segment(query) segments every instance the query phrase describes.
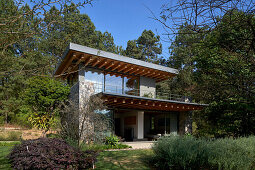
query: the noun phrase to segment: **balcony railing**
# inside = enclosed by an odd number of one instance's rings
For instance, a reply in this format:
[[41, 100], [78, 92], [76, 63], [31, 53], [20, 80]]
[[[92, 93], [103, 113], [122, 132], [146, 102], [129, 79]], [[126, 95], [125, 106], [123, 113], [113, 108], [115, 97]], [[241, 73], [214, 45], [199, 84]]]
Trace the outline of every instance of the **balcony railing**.
[[122, 94], [136, 96], [151, 98], [158, 99], [171, 100], [185, 102], [189, 103], [191, 101], [190, 97], [179, 95], [167, 93], [162, 92], [158, 91], [154, 92], [146, 90], [134, 89], [131, 88], [127, 89], [126, 89], [121, 86], [116, 86], [107, 84], [103, 84], [99, 83], [89, 82], [92, 86], [93, 84], [94, 93], [107, 92], [107, 93]]

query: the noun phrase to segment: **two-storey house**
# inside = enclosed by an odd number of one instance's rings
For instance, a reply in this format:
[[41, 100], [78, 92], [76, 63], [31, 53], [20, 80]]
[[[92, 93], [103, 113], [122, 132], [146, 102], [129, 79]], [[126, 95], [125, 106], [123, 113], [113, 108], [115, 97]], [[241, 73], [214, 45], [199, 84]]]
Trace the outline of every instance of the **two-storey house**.
[[[101, 97], [108, 108], [107, 113], [111, 115], [114, 121], [115, 130], [115, 134], [128, 140], [153, 139], [160, 135], [172, 133], [179, 134], [183, 134], [190, 131], [191, 126], [190, 113], [194, 110], [201, 110], [206, 104], [192, 103], [188, 97], [162, 93], [156, 89], [156, 83], [172, 78], [178, 74], [178, 70], [171, 68], [111, 53], [76, 44], [70, 43], [68, 48], [63, 57], [63, 59], [55, 71], [55, 75], [67, 79], [68, 83], [74, 85], [71, 89], [71, 93], [78, 93], [79, 105], [82, 105], [82, 95], [97, 95]], [[90, 94], [84, 94], [85, 85], [91, 88]]]

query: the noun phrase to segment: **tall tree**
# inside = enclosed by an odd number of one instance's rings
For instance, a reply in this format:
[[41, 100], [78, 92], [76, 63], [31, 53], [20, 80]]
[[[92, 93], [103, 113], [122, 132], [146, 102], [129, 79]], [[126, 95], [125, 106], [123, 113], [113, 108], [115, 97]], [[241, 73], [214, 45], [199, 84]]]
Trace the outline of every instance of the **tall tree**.
[[158, 63], [160, 59], [159, 55], [162, 54], [162, 45], [160, 42], [160, 36], [156, 36], [151, 30], [144, 30], [141, 36], [136, 40], [128, 41], [127, 43], [127, 47], [125, 51], [126, 55], [140, 60], [151, 62]]
[[195, 90], [195, 96], [199, 99], [212, 104], [208, 108], [198, 115], [196, 120], [201, 130], [197, 132], [213, 134], [216, 136], [232, 135], [233, 136], [241, 136], [255, 134], [255, 130], [254, 126], [255, 120], [255, 60], [254, 56], [255, 52], [254, 29], [255, 23], [254, 14], [248, 14], [241, 11], [234, 10], [227, 13], [222, 19], [218, 26], [204, 39], [203, 44], [200, 48], [195, 59], [196, 63], [196, 70], [194, 74], [194, 80], [197, 81], [198, 85]]
[[51, 76], [57, 61], [65, 50], [67, 43], [71, 41], [77, 43], [93, 47], [103, 48], [103, 50], [112, 51], [116, 50], [113, 41], [113, 39], [109, 33], [103, 33], [95, 31], [95, 27], [89, 18], [86, 14], [80, 14], [78, 8], [91, 2], [91, 0], [78, 0], [71, 4], [69, 0], [53, 1], [49, 0], [31, 1], [28, 6], [24, 1], [8, 0], [0, 0], [0, 85], [0, 119], [4, 117], [6, 123], [12, 121], [16, 114], [20, 112], [21, 101], [20, 96], [21, 91], [25, 88], [26, 84], [25, 83], [26, 79], [32, 76]]
[[110, 33], [106, 32], [103, 33], [99, 31], [96, 31], [96, 28], [87, 14], [81, 14], [76, 4], [73, 3], [68, 6], [66, 5], [63, 10], [63, 14], [60, 13], [59, 9], [52, 7], [45, 15], [44, 25], [50, 25], [43, 35], [42, 39], [41, 48], [46, 54], [54, 56], [57, 60], [61, 59], [63, 53], [64, 53], [67, 46], [69, 42], [71, 42], [107, 51], [117, 53], [117, 48], [114, 43], [114, 40]]

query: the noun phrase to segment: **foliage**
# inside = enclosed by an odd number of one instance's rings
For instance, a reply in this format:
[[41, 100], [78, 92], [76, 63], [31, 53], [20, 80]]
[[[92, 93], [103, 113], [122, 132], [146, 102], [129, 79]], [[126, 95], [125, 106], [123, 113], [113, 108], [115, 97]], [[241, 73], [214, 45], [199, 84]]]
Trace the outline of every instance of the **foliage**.
[[33, 126], [46, 131], [49, 129], [53, 122], [57, 111], [57, 107], [62, 101], [66, 100], [69, 94], [69, 87], [65, 85], [64, 85], [60, 82], [50, 78], [44, 77], [41, 78], [37, 77], [33, 77], [27, 80], [27, 87], [24, 91], [22, 95], [24, 101], [30, 108], [32, 112], [32, 113], [28, 120], [32, 123]]
[[247, 136], [255, 133], [255, 130], [253, 125], [255, 121], [255, 88], [254, 84], [255, 80], [255, 70], [254, 49], [255, 45], [253, 41], [250, 37], [255, 37], [254, 31], [252, 31], [255, 24], [254, 15], [244, 13], [240, 11], [231, 11], [224, 16], [218, 27], [203, 40], [203, 45], [198, 50], [197, 55], [194, 60], [196, 63], [196, 72], [194, 72], [194, 79], [198, 84], [194, 90], [194, 93], [198, 93], [194, 97], [208, 103], [211, 102], [210, 106], [195, 117], [195, 120], [200, 128], [197, 135], [212, 134], [216, 137], [223, 136]]
[[40, 139], [23, 141], [20, 145], [15, 146], [10, 153], [9, 158], [14, 169], [53, 169], [57, 168], [62, 169], [87, 169], [92, 168], [96, 160], [96, 153], [92, 151], [88, 151], [84, 152], [79, 151], [65, 143], [63, 140], [58, 139], [42, 138], [38, 138]]
[[171, 56], [168, 61], [168, 66], [176, 68], [181, 72], [175, 78], [161, 83], [157, 85], [157, 89], [162, 92], [180, 94], [188, 96], [192, 96], [193, 102], [199, 102], [211, 105], [200, 112], [193, 112], [193, 119], [197, 127], [196, 132], [196, 136], [209, 136], [213, 137], [234, 136], [245, 136], [254, 134], [255, 130], [253, 125], [255, 120], [255, 94], [255, 85], [254, 87], [255, 77], [254, 42], [251, 37], [255, 37], [253, 29], [255, 22], [253, 13], [247, 13], [236, 10], [230, 10], [224, 14], [222, 18], [217, 20], [217, 26], [208, 32], [208, 27], [201, 28], [198, 34], [194, 25], [190, 25], [186, 23], [179, 27], [178, 34], [170, 47]]
[[93, 0], [79, 0], [72, 2], [68, 0], [54, 1], [49, 0], [35, 1], [31, 1], [28, 6], [25, 1], [7, 0], [0, 1], [0, 18], [1, 22], [0, 37], [0, 117], [0, 123], [18, 123], [29, 127], [31, 125], [27, 120], [31, 113], [29, 110], [25, 111], [22, 101], [21, 95], [24, 88], [26, 88], [26, 81], [32, 76], [47, 77], [51, 77], [56, 67], [58, 62], [65, 51], [67, 44], [71, 42], [116, 53], [123, 51], [120, 47], [115, 46], [113, 38], [109, 32], [98, 32], [87, 14], [81, 14], [79, 8], [91, 3]]
[[113, 146], [117, 146], [118, 142], [119, 142], [119, 138], [115, 135], [113, 135], [105, 137], [105, 144], [108, 145]]
[[219, 139], [215, 140], [197, 139], [191, 136], [171, 136], [169, 137], [163, 137], [158, 140], [153, 147], [153, 150], [155, 155], [152, 160], [155, 166], [162, 169], [201, 169], [249, 169], [254, 168], [254, 161], [255, 157], [254, 150], [254, 142], [255, 137], [253, 136], [246, 138], [230, 139], [232, 138]]
[[136, 40], [131, 40], [127, 42], [127, 46], [125, 51], [125, 55], [126, 55], [133, 58], [149, 62], [158, 63], [160, 59], [159, 56], [162, 52], [162, 45], [160, 42], [160, 36], [155, 36], [155, 34], [150, 30], [145, 30], [141, 33], [143, 34]]
[[81, 150], [85, 150], [83, 151], [87, 150], [102, 151], [112, 149], [123, 149], [132, 148], [129, 146], [124, 144], [118, 143], [116, 145], [102, 144], [91, 144], [89, 145], [85, 144], [81, 146]]
[[20, 131], [0, 131], [0, 141], [20, 141], [22, 136], [22, 132]]

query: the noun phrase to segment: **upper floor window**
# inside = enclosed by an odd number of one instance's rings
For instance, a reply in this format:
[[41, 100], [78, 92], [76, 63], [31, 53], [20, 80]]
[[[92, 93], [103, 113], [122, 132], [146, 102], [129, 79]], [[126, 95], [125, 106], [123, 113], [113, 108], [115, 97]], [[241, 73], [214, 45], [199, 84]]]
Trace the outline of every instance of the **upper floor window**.
[[96, 93], [104, 91], [105, 92], [115, 93], [122, 94], [135, 95], [139, 95], [139, 79], [140, 78], [136, 77], [129, 78], [124, 75], [120, 75], [118, 76], [110, 74], [105, 74], [98, 70], [94, 69], [87, 69], [85, 73], [85, 81], [92, 82]]

